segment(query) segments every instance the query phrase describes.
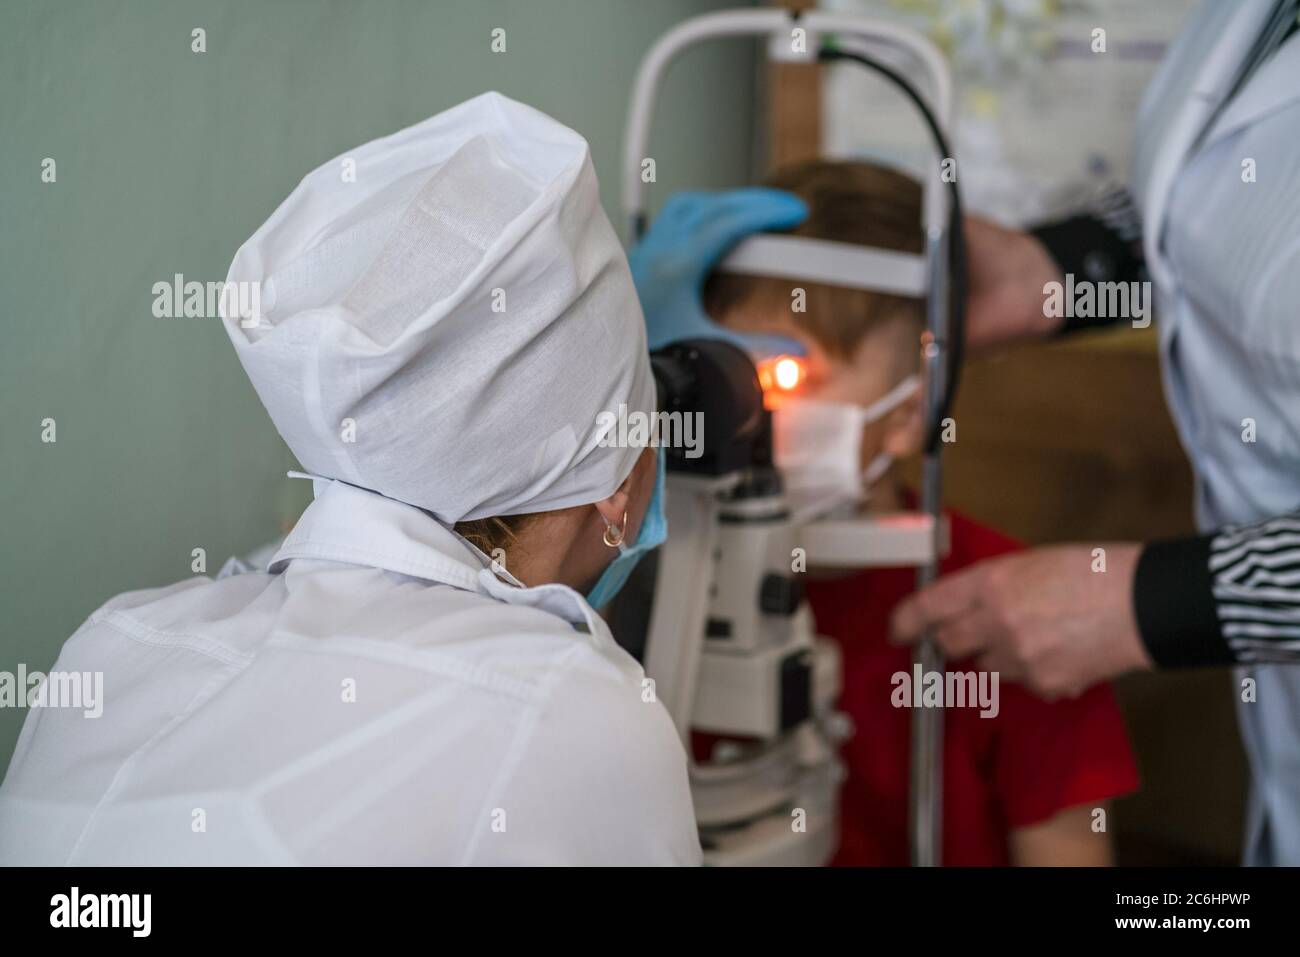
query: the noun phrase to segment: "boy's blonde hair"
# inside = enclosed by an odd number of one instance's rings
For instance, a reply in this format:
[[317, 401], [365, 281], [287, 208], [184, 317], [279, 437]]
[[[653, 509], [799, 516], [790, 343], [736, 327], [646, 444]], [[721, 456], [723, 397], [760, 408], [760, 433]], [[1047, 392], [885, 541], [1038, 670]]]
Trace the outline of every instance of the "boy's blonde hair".
[[[809, 206], [809, 216], [790, 234], [820, 239], [860, 244], [909, 253], [922, 253], [921, 186], [915, 179], [886, 167], [865, 162], [814, 160], [778, 171], [764, 184], [796, 194]], [[888, 294], [786, 279], [714, 273], [706, 283], [703, 295], [705, 309], [716, 322], [752, 311], [769, 316], [775, 309], [789, 312], [792, 322], [833, 357], [850, 360], [865, 335], [887, 324], [898, 322], [918, 336], [925, 320], [922, 301]], [[806, 312], [792, 311], [794, 289], [804, 288]]]

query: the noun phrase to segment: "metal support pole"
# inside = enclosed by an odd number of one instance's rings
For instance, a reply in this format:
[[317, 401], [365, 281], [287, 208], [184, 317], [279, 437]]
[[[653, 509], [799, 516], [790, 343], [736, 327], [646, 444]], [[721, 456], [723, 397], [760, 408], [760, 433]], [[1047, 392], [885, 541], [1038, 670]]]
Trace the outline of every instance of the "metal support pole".
[[[911, 718], [909, 814], [910, 853], [913, 866], [938, 866], [942, 861], [943, 725], [944, 711], [940, 708], [914, 707]], [[927, 335], [922, 358], [926, 376], [926, 422], [933, 423], [937, 415], [944, 391], [948, 344], [946, 340], [949, 307], [947, 275], [947, 236], [942, 229], [930, 229], [927, 240], [931, 285], [927, 303]], [[925, 453], [922, 476], [922, 510], [934, 517], [935, 539], [931, 560], [918, 570], [918, 587], [923, 587], [937, 579], [941, 552], [941, 442]], [[927, 633], [914, 651], [912, 663], [921, 665], [921, 676], [944, 672], [942, 652]]]

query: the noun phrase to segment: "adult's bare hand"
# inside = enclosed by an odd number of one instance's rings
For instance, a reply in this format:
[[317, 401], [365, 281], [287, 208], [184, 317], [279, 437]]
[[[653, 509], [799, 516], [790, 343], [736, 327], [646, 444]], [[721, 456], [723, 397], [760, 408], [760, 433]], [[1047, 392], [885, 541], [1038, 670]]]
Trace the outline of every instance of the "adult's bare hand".
[[1039, 548], [987, 560], [941, 579], [900, 603], [891, 620], [891, 640], [897, 643], [914, 643], [931, 627], [946, 656], [955, 659], [974, 657], [979, 670], [995, 671], [1008, 680], [1019, 682], [1046, 699], [1076, 696], [1091, 685], [1133, 669], [1150, 669], [1153, 664], [1140, 639], [1132, 605], [1133, 578], [1142, 545], [1124, 543], [1105, 545], [1105, 571], [1099, 571], [1093, 545], [1070, 545]]
[[978, 216], [967, 216], [964, 224], [969, 284], [966, 319], [967, 342], [972, 351], [1021, 339], [1040, 338], [1056, 330], [1062, 320], [1045, 315], [1044, 283], [1064, 280], [1062, 275], [1040, 240], [1026, 232], [1002, 227]]

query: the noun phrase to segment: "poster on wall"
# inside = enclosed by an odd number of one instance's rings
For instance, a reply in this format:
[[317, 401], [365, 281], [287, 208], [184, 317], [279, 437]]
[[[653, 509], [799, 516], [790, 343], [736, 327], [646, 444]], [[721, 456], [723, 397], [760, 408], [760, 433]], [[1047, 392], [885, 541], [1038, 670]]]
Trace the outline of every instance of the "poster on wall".
[[[1195, 0], [821, 0], [823, 9], [862, 14], [910, 26], [926, 34], [948, 57], [953, 69], [956, 133], [952, 139], [968, 209], [1013, 225], [1024, 225], [1067, 214], [1090, 204], [1127, 182], [1134, 123], [1141, 95]], [[929, 139], [916, 112], [888, 82], [849, 63], [827, 68], [824, 83], [823, 151], [827, 156], [867, 158], [914, 171], [930, 162]], [[896, 59], [894, 64], [908, 76], [908, 62]]]

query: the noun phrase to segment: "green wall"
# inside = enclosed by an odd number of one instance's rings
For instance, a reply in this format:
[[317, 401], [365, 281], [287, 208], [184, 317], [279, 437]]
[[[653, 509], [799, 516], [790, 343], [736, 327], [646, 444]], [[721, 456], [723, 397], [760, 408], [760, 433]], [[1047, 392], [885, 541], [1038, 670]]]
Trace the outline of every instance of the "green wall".
[[[739, 2], [692, 0], [246, 0], [222, 3], [177, 0], [7, 0], [0, 7], [0, 343], [0, 670], [47, 669], [66, 638], [94, 608], [119, 591], [158, 586], [190, 575], [191, 549], [204, 547], [212, 575], [226, 557], [267, 541], [305, 505], [308, 487], [283, 476], [294, 465], [245, 379], [222, 329], [214, 319], [154, 319], [152, 285], [178, 274], [203, 281], [223, 279], [234, 252], [309, 169], [351, 147], [406, 126], [484, 90], [493, 88], [542, 109], [583, 133], [590, 141], [607, 209], [618, 226], [618, 160], [633, 71], [643, 51], [669, 26], [687, 16]], [[692, 50], [672, 69], [651, 143], [658, 168], [657, 200], [677, 186], [727, 186], [746, 179], [753, 140], [753, 47], [739, 42]], [[0, 709], [0, 767], [7, 765], [25, 710]], [[489, 32], [506, 29], [507, 53], [489, 52]], [[41, 163], [48, 156], [57, 162], [57, 183], [41, 183]], [[207, 53], [191, 53], [191, 30], [206, 29]], [[41, 422], [55, 419], [57, 442], [41, 442]]]

